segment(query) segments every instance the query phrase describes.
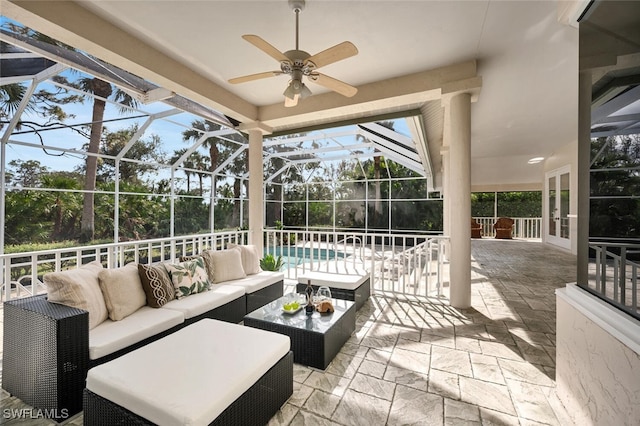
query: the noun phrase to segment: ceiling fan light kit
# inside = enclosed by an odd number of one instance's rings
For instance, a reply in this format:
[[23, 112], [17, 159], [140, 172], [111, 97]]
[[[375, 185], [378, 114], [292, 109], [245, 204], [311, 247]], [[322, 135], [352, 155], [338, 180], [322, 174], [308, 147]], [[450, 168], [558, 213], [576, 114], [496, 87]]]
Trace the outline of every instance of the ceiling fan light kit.
[[291, 80], [283, 93], [286, 107], [296, 106], [299, 99], [304, 99], [312, 94], [311, 90], [303, 83], [303, 77], [326, 88], [348, 97], [354, 96], [358, 89], [346, 83], [315, 71], [319, 68], [356, 55], [358, 52], [356, 47], [350, 42], [346, 41], [313, 55], [299, 49], [299, 14], [304, 8], [305, 0], [288, 0], [290, 7], [296, 15], [296, 32], [295, 49], [287, 51], [283, 53], [257, 35], [242, 35], [244, 39], [270, 56], [280, 62], [280, 70], [264, 72], [230, 79], [228, 83], [237, 84], [277, 76], [284, 74], [291, 76]]

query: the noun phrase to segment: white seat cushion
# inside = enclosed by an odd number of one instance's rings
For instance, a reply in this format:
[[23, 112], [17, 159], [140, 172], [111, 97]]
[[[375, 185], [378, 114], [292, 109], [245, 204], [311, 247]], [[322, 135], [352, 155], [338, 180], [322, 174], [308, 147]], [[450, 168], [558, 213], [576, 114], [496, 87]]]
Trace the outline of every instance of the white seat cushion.
[[236, 286], [244, 288], [246, 293], [249, 294], [262, 289], [278, 282], [284, 280], [284, 273], [280, 272], [262, 271], [256, 274], [247, 276], [244, 278], [233, 280], [225, 282], [225, 285]]
[[168, 336], [114, 360], [88, 370], [87, 389], [158, 425], [207, 425], [248, 389], [290, 350], [290, 337], [266, 331], [210, 319], [204, 319]]
[[125, 318], [119, 321], [106, 320], [90, 331], [89, 336], [89, 359], [97, 359], [138, 342], [146, 338], [150, 337], [184, 322], [184, 316], [181, 312], [170, 310], [166, 310], [144, 306]]
[[161, 309], [169, 309], [178, 311], [182, 313], [187, 320], [223, 305], [244, 295], [244, 289], [236, 286], [230, 286], [222, 284], [213, 284], [211, 290], [181, 298], [173, 300], [164, 305]]
[[366, 281], [369, 276], [368, 275], [342, 274], [314, 271], [310, 271], [298, 276], [298, 283], [306, 284], [310, 280], [312, 285], [325, 286], [347, 290], [355, 290]]

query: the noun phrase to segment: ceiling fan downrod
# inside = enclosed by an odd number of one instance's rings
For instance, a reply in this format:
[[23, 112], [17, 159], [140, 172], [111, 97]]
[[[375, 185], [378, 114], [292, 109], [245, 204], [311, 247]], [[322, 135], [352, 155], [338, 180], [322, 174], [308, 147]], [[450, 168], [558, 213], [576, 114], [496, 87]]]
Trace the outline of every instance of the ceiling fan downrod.
[[288, 3], [292, 10], [295, 14], [296, 18], [295, 35], [295, 49], [299, 51], [299, 16], [300, 12], [304, 9], [305, 5], [305, 0], [289, 0]]

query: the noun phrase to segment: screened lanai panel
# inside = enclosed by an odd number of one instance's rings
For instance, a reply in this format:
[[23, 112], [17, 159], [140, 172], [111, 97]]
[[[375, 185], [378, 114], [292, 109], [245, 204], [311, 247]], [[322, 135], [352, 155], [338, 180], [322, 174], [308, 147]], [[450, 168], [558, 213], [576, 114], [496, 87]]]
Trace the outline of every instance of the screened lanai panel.
[[0, 78], [34, 76], [44, 70], [54, 65], [54, 62], [13, 45], [4, 42], [0, 44], [0, 51], [2, 55], [0, 58]]
[[424, 178], [400, 178], [392, 181], [390, 197], [393, 199], [425, 199], [429, 198], [428, 183]]
[[137, 95], [139, 100], [145, 104], [161, 100], [172, 106], [226, 126], [233, 127], [234, 124], [227, 117], [220, 113], [204, 107], [197, 103], [168, 91], [152, 83], [130, 73], [91, 56], [72, 49], [51, 44], [9, 31], [4, 29], [0, 29], [0, 39], [3, 41], [31, 52], [37, 53], [54, 62], [64, 64], [116, 85]]
[[336, 203], [335, 207], [336, 211], [336, 227], [343, 228], [347, 228], [347, 227], [359, 229], [364, 229], [366, 213], [365, 208], [365, 201], [341, 201]]
[[322, 227], [333, 226], [333, 202], [313, 201], [308, 202], [308, 225], [312, 227]]
[[431, 168], [429, 163], [421, 158], [416, 148], [416, 143], [412, 139], [386, 127], [377, 123], [367, 123], [358, 126], [363, 133], [364, 137], [372, 141], [377, 149], [390, 159], [408, 168], [425, 177], [431, 175]]
[[366, 198], [366, 184], [364, 180], [362, 181], [340, 181], [336, 182], [335, 196], [336, 200], [352, 200], [350, 201], [365, 200]]
[[[190, 234], [246, 226], [248, 217], [247, 180], [247, 139], [223, 115], [80, 52], [2, 32], [0, 36], [5, 41], [11, 38], [15, 45], [41, 55], [51, 62], [68, 66], [71, 70], [55, 71], [68, 80], [64, 83], [52, 74], [44, 83], [49, 88], [84, 97], [84, 103], [70, 114], [55, 130], [41, 122], [23, 133], [12, 131], [7, 144], [7, 159], [14, 158], [24, 163], [36, 153], [43, 156], [41, 162], [53, 173], [76, 173], [76, 184], [82, 184], [92, 109], [96, 99], [105, 101], [104, 128], [99, 155], [98, 184], [96, 190], [96, 214], [102, 226], [99, 236], [139, 239], [150, 237]], [[282, 220], [285, 226], [351, 227], [366, 229], [367, 224], [387, 231], [392, 221], [393, 199], [402, 199], [404, 182], [390, 183], [389, 169], [382, 170], [384, 182], [371, 181], [374, 158], [380, 157], [408, 168], [423, 176], [426, 163], [419, 167], [408, 161], [420, 163], [420, 158], [401, 118], [393, 122], [395, 130], [385, 128], [374, 135], [363, 128], [377, 129], [378, 124], [353, 125], [264, 140], [266, 217], [267, 226]], [[96, 78], [110, 83], [114, 92], [121, 90], [137, 101], [127, 106], [110, 95], [100, 98], [83, 92], [71, 84], [82, 78]], [[18, 200], [17, 187], [9, 187], [9, 199]], [[82, 198], [82, 185], [66, 192]], [[49, 143], [59, 155], [54, 162], [52, 153], [44, 153]], [[19, 174], [20, 162], [8, 170]], [[382, 200], [377, 200], [376, 186], [381, 189]], [[27, 114], [21, 117], [25, 123], [34, 117]], [[32, 76], [22, 76], [26, 86]], [[423, 197], [423, 191], [413, 197]]]
[[[20, 114], [8, 114], [2, 137], [6, 147], [5, 226], [7, 243], [58, 241], [77, 238], [83, 199], [88, 192], [94, 192], [95, 240], [145, 239], [206, 232], [245, 226], [248, 201], [242, 183], [236, 192], [235, 175], [246, 175], [246, 140], [223, 115], [82, 53], [17, 35], [3, 30], [0, 39], [23, 57], [2, 55], [1, 85], [19, 83], [30, 98], [57, 108], [60, 113], [53, 120], [30, 107]], [[97, 154], [87, 154], [94, 111], [101, 102], [104, 106], [97, 122], [102, 130]], [[96, 188], [92, 191], [84, 191], [86, 159], [98, 156]], [[96, 95], [92, 81], [107, 81], [104, 94]], [[38, 68], [24, 69], [25, 56], [40, 64]], [[23, 214], [20, 205], [32, 205], [28, 215]], [[210, 202], [220, 195], [220, 202]], [[210, 158], [216, 158], [216, 163], [211, 165]]]

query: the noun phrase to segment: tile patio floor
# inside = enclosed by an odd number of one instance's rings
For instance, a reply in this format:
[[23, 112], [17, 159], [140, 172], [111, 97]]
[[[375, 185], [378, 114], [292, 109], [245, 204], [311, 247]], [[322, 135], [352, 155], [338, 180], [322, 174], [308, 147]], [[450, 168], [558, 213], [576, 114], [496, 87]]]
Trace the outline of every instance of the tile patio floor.
[[[294, 393], [269, 424], [274, 425], [492, 425], [572, 425], [555, 392], [555, 290], [575, 280], [575, 257], [565, 252], [537, 242], [494, 240], [485, 239], [472, 241], [472, 309], [456, 310], [437, 299], [398, 298], [376, 293], [358, 313], [356, 331], [325, 372], [294, 364]], [[56, 423], [44, 420], [6, 419], [6, 408], [29, 408], [20, 401], [0, 391], [0, 424], [41, 425]], [[82, 413], [71, 418], [66, 424], [82, 425]]]

